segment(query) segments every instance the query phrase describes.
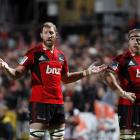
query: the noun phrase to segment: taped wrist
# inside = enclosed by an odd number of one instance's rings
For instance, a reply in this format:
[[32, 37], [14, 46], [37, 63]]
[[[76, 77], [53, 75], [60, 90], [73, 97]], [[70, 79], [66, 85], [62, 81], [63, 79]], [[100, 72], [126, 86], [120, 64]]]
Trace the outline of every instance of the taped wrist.
[[125, 97], [126, 97], [127, 93], [126, 91], [123, 91], [123, 94], [120, 96]]
[[92, 71], [88, 69], [89, 70], [85, 70], [84, 69], [83, 74], [84, 77], [89, 75], [93, 72]]

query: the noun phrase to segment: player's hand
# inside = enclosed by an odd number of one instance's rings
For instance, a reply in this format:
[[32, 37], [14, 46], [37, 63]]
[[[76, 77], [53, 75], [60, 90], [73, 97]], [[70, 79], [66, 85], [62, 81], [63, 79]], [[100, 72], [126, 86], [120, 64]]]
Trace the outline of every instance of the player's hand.
[[96, 66], [96, 63], [98, 62], [94, 62], [94, 63], [90, 65], [88, 69], [83, 72], [84, 77], [85, 76], [93, 74], [96, 74], [101, 72], [106, 69], [107, 69], [107, 65], [104, 64]]
[[0, 68], [4, 69], [9, 67], [7, 63], [0, 58]]
[[124, 91], [124, 93], [120, 96], [133, 102], [134, 102], [136, 98], [135, 93], [129, 92]]
[[103, 64], [99, 66], [95, 66], [94, 64], [92, 65], [88, 68], [89, 73], [91, 73], [95, 74], [100, 72], [106, 69], [107, 67], [107, 65]]
[[84, 71], [83, 75], [86, 76], [92, 74], [96, 74], [103, 71], [103, 70], [107, 69], [107, 65], [104, 64], [96, 66], [96, 63], [98, 62], [94, 62], [94, 63], [90, 65], [88, 69]]

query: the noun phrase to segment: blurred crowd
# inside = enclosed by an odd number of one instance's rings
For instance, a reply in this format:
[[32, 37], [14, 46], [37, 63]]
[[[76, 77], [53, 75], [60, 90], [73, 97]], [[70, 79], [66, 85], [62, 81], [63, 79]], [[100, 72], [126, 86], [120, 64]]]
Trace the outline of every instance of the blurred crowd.
[[[102, 104], [101, 108], [106, 106], [104, 104], [111, 106], [112, 111], [108, 113], [110, 117], [117, 112], [118, 96], [112, 91], [107, 86], [102, 76], [103, 75], [94, 75], [83, 79], [75, 83], [64, 85], [62, 83], [62, 88], [64, 96], [65, 103], [66, 121], [66, 131], [65, 140], [93, 140], [93, 137], [95, 138], [95, 134], [97, 130], [105, 130], [105, 131], [114, 132], [114, 128], [110, 128], [106, 130], [105, 127], [97, 125], [97, 121], [101, 120], [106, 117], [104, 115], [106, 111], [101, 110], [97, 107], [101, 106], [94, 103], [100, 103]], [[64, 51], [67, 58], [69, 64], [69, 68], [70, 72], [82, 70], [86, 68], [95, 61], [97, 61], [99, 65], [103, 63], [107, 64], [111, 63], [112, 58], [117, 55], [121, 53], [127, 48], [127, 33], [128, 29], [135, 27], [135, 23], [131, 21], [128, 25], [123, 26], [120, 30], [120, 28], [105, 27], [101, 29], [97, 27], [91, 28], [91, 31], [87, 34], [78, 34], [76, 33], [72, 34], [68, 34], [65, 39], [61, 37], [61, 34], [58, 36], [57, 47]], [[31, 90], [31, 81], [29, 72], [23, 77], [20, 80], [14, 81], [8, 77], [6, 75], [1, 69], [0, 71], [0, 130], [0, 134], [1, 140], [28, 140], [28, 100], [30, 96]], [[35, 29], [33, 29], [26, 31], [10, 31], [6, 25], [0, 25], [0, 57], [7, 62], [10, 66], [15, 67], [19, 58], [25, 54], [25, 52], [39, 42], [38, 34]], [[87, 128], [88, 124], [94, 124], [91, 126], [97, 129], [93, 130], [89, 136], [89, 133], [81, 130]], [[90, 122], [81, 122], [80, 119], [84, 115], [85, 120]], [[84, 133], [78, 135], [73, 132], [82, 132]], [[100, 116], [99, 112], [103, 112], [103, 114]], [[97, 119], [101, 117], [102, 119]], [[104, 134], [102, 133], [100, 136]], [[91, 137], [94, 134], [92, 138]]]

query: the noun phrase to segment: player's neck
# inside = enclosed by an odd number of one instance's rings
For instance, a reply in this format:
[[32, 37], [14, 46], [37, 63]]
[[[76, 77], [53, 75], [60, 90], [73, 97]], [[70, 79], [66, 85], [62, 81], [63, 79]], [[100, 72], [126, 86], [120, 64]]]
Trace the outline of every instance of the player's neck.
[[50, 50], [52, 53], [54, 50], [55, 45], [54, 47], [54, 45], [50, 47], [51, 46], [48, 46], [43, 43], [42, 43], [44, 51], [45, 50]]
[[131, 55], [134, 56], [140, 56], [140, 53], [132, 53], [131, 51]]

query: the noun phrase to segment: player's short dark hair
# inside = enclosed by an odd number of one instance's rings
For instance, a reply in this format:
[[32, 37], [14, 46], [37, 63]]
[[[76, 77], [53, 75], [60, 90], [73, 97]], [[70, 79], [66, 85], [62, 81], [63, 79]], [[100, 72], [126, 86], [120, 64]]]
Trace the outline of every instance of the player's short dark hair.
[[140, 29], [133, 29], [129, 31], [128, 34], [128, 38], [132, 37], [131, 36], [131, 34], [136, 33], [140, 33]]
[[43, 24], [41, 28], [41, 32], [42, 32], [44, 27], [50, 27], [48, 28], [53, 27], [54, 31], [57, 32], [57, 30], [56, 25], [51, 22], [47, 22], [43, 23]]

